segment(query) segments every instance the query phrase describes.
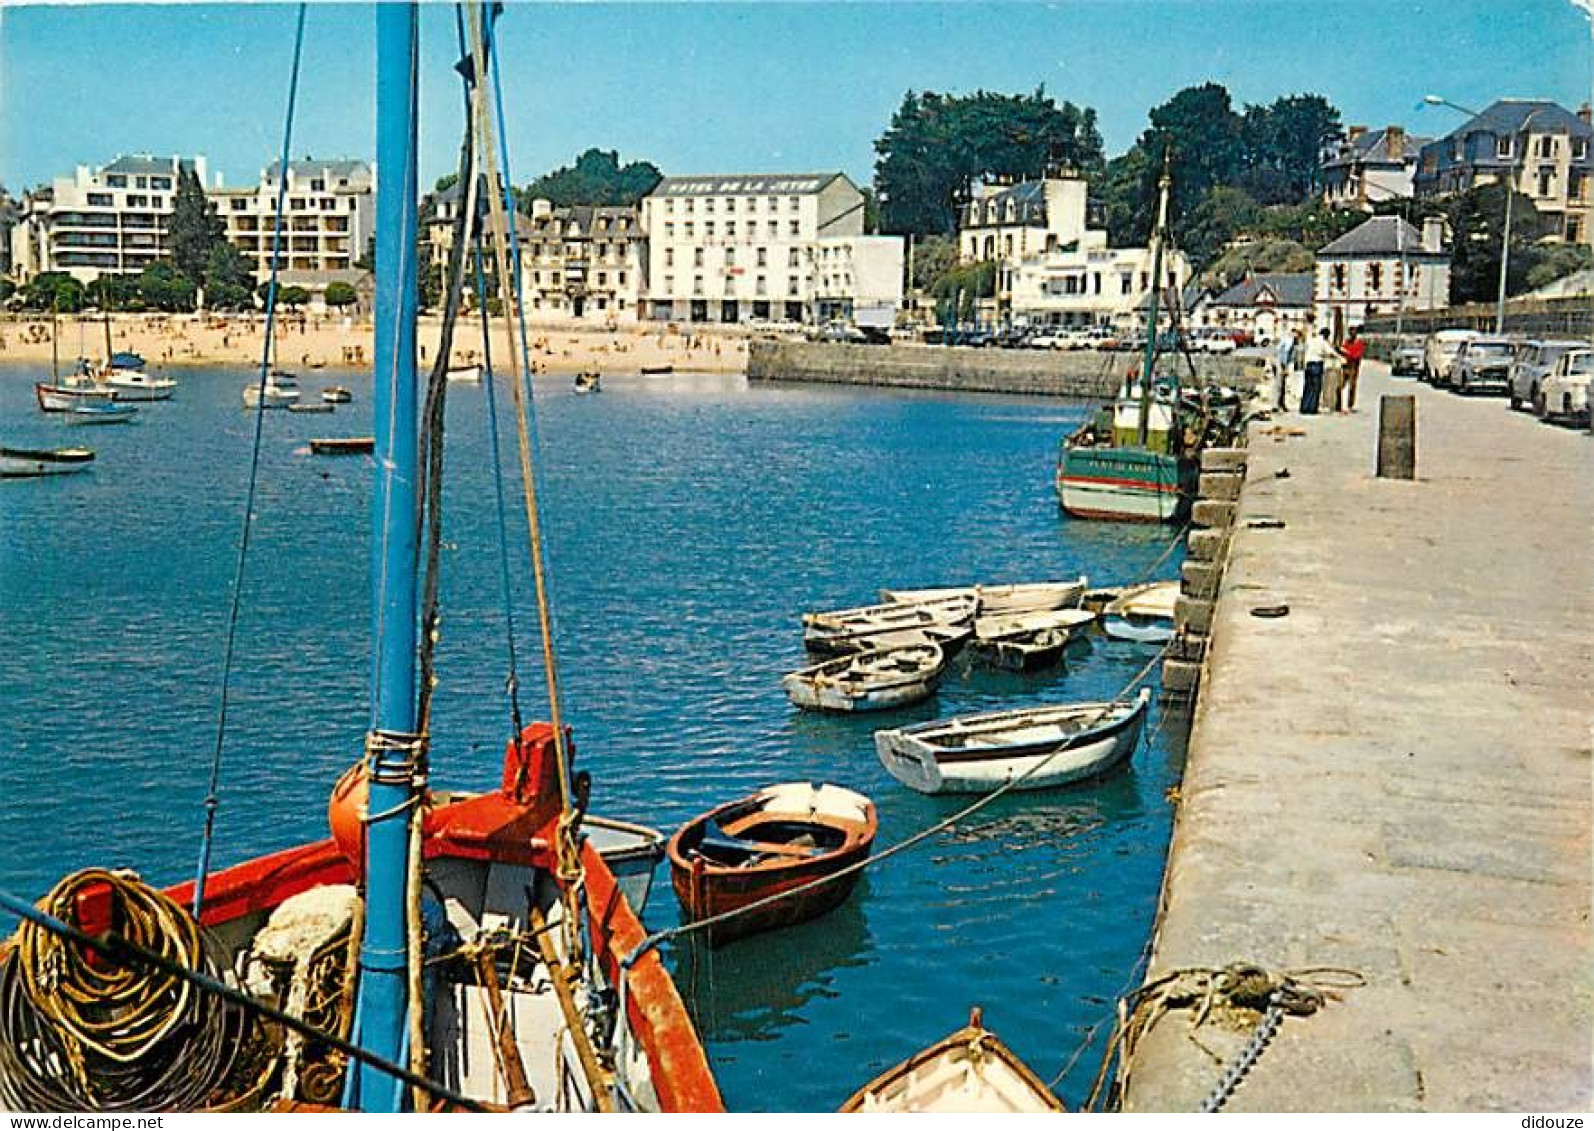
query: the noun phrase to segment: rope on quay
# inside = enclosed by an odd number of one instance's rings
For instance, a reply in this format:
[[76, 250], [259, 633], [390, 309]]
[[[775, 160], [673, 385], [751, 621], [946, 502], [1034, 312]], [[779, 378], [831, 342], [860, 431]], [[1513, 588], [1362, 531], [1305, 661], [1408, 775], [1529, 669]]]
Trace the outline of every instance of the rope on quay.
[[[92, 935], [40, 909], [6, 889], [0, 887], [0, 908], [51, 934], [92, 952], [100, 959], [115, 959], [127, 968], [153, 970], [230, 1005], [322, 1043], [347, 1056], [468, 1111], [485, 1111], [483, 1105], [470, 1097], [414, 1073], [329, 1032], [320, 1029], [287, 1012], [109, 930]], [[0, 971], [9, 970], [18, 959], [10, 955], [0, 956]], [[39, 1110], [69, 1110], [78, 1105], [58, 1103]], [[10, 1038], [0, 1041], [0, 1052], [10, 1052]], [[152, 1110], [153, 1103], [147, 1103], [137, 1110]], [[80, 951], [73, 957], [84, 960], [87, 956]]]
[[[898, 855], [947, 830], [1020, 787], [1027, 780], [1047, 767], [1062, 751], [1057, 751], [955, 813], [865, 859], [796, 887], [779, 892], [734, 909], [653, 933], [637, 945], [622, 961], [621, 966], [628, 969], [647, 952], [663, 942], [693, 934], [757, 911], [786, 899], [805, 894], [827, 884], [855, 874]], [[1125, 685], [1116, 697], [1104, 704], [1091, 723], [1103, 718], [1112, 708], [1128, 701], [1128, 694], [1152, 672], [1171, 646], [1171, 641], [1157, 651], [1152, 657]]]

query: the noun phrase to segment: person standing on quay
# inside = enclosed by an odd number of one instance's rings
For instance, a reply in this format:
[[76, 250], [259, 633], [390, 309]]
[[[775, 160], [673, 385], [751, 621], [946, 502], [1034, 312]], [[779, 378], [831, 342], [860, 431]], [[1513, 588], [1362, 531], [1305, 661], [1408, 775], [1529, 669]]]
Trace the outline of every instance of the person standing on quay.
[[1358, 328], [1353, 327], [1349, 330], [1347, 340], [1339, 346], [1339, 353], [1343, 360], [1343, 388], [1344, 402], [1342, 409], [1346, 412], [1356, 412], [1355, 404], [1359, 369], [1366, 352], [1366, 342], [1358, 338]]
[[1336, 355], [1329, 341], [1328, 331], [1324, 330], [1319, 335], [1309, 336], [1304, 353], [1304, 384], [1300, 407], [1301, 415], [1318, 415], [1320, 398], [1323, 392], [1325, 370], [1327, 362]]
[[1296, 345], [1293, 334], [1287, 331], [1281, 335], [1276, 355], [1277, 385], [1276, 407], [1280, 411], [1288, 411], [1287, 396], [1289, 381]]
[[1326, 328], [1321, 334], [1326, 348], [1326, 355], [1323, 360], [1324, 368], [1320, 409], [1323, 414], [1338, 414], [1341, 410], [1342, 377], [1341, 358], [1337, 347], [1333, 345], [1330, 333]]

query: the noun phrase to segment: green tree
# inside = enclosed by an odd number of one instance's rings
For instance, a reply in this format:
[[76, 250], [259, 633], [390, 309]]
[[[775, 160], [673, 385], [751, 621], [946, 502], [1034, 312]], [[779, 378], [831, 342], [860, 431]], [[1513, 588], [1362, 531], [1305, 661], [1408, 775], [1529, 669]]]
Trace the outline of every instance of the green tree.
[[230, 244], [223, 242], [212, 247], [207, 260], [203, 278], [207, 304], [215, 310], [240, 310], [251, 309], [253, 305], [254, 277], [241, 252]]
[[340, 309], [354, 304], [357, 300], [357, 294], [355, 289], [351, 284], [341, 281], [333, 281], [328, 284], [325, 291], [324, 300], [328, 307]]
[[1059, 105], [1041, 87], [1029, 95], [1006, 95], [982, 90], [968, 96], [908, 91], [886, 130], [875, 143], [876, 159], [874, 186], [879, 202], [881, 229], [890, 233], [923, 235], [952, 233], [956, 228], [958, 195], [973, 179], [989, 176], [1019, 179], [1040, 177], [1048, 168], [1068, 166], [1086, 172], [1100, 170], [1103, 147], [1094, 110], [1065, 102]]
[[[993, 260], [956, 265], [942, 274], [930, 287], [930, 294], [937, 299], [938, 318], [943, 322], [955, 313], [955, 320], [959, 322], [972, 321], [976, 315], [978, 299], [995, 294], [996, 264]], [[954, 312], [951, 306], [955, 301], [958, 309]]]
[[179, 173], [171, 218], [168, 224], [168, 244], [172, 262], [178, 273], [196, 287], [203, 282], [213, 247], [225, 243], [225, 226], [214, 205], [206, 199], [203, 188], [192, 168], [182, 168]]
[[280, 303], [296, 310], [300, 307], [309, 303], [311, 296], [309, 291], [305, 287], [297, 285], [290, 285], [279, 288], [278, 298]]
[[1535, 248], [1536, 260], [1528, 269], [1525, 280], [1528, 289], [1535, 290], [1577, 272], [1594, 266], [1594, 253], [1588, 245], [1560, 243], [1548, 245], [1539, 245]]
[[36, 275], [27, 281], [21, 291], [22, 304], [26, 309], [38, 311], [58, 310], [63, 313], [72, 313], [82, 310], [86, 304], [86, 294], [84, 285], [74, 277], [64, 272], [46, 272]]
[[1302, 202], [1314, 195], [1321, 186], [1320, 157], [1323, 148], [1343, 134], [1339, 112], [1325, 97], [1313, 93], [1281, 97], [1268, 106], [1247, 106], [1240, 125], [1244, 167], [1239, 182], [1257, 201], [1266, 204]]
[[185, 276], [170, 261], [162, 260], [148, 265], [138, 276], [140, 294], [146, 307], [167, 312], [188, 312], [194, 310], [197, 293], [197, 285]]
[[0, 277], [0, 303], [3, 303], [10, 299], [17, 290], [17, 286], [14, 281], [9, 278], [4, 277]]
[[[1492, 184], [1457, 193], [1443, 202], [1451, 236], [1451, 302], [1493, 302], [1498, 297], [1506, 187]], [[1544, 251], [1535, 244], [1547, 233], [1547, 224], [1534, 207], [1531, 199], [1517, 192], [1512, 204], [1511, 248], [1506, 290], [1508, 297], [1529, 290], [1528, 275], [1543, 258]]]
[[909, 284], [915, 289], [926, 290], [933, 288], [939, 279], [957, 266], [959, 258], [958, 243], [954, 237], [932, 235], [916, 240], [914, 247], [912, 277]]
[[89, 283], [86, 288], [86, 302], [103, 310], [136, 311], [143, 309], [143, 301], [137, 276], [120, 274], [104, 273]]
[[650, 162], [637, 160], [621, 166], [618, 152], [590, 148], [578, 156], [573, 166], [559, 168], [536, 179], [517, 194], [517, 206], [528, 212], [531, 199], [548, 199], [555, 207], [582, 205], [633, 207], [663, 179], [659, 169]]
[[1293, 240], [1258, 237], [1237, 244], [1225, 250], [1213, 260], [1200, 277], [1201, 286], [1220, 292], [1236, 284], [1249, 275], [1264, 273], [1304, 273], [1314, 269], [1315, 257], [1312, 251]]
[[1196, 263], [1206, 263], [1217, 257], [1233, 239], [1252, 230], [1258, 222], [1262, 211], [1254, 200], [1242, 190], [1224, 184], [1212, 189], [1192, 210], [1179, 241], [1179, 246]]

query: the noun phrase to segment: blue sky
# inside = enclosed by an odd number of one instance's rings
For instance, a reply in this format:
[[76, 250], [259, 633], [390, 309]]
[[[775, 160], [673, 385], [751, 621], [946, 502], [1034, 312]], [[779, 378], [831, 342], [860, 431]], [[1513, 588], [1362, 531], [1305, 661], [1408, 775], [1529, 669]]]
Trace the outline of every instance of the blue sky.
[[[1416, 105], [1430, 91], [1475, 108], [1499, 96], [1550, 97], [1572, 108], [1591, 98], [1589, 22], [1570, 0], [1062, 0], [1051, 3], [827, 3], [551, 4], [512, 2], [500, 23], [513, 173], [518, 182], [565, 163], [588, 145], [619, 149], [624, 159], [647, 158], [669, 173], [842, 169], [864, 184], [873, 172], [873, 144], [907, 89], [1032, 91], [1096, 107], [1109, 155], [1128, 147], [1145, 124], [1147, 110], [1183, 86], [1211, 79], [1227, 85], [1239, 104], [1310, 90], [1328, 95], [1348, 123], [1401, 123], [1415, 133], [1444, 134], [1460, 120], [1451, 110]], [[84, 164], [101, 165], [123, 152], [203, 153], [231, 185], [251, 183], [279, 149], [295, 12], [291, 4], [0, 6], [0, 181], [14, 192]], [[310, 9], [295, 156], [368, 156], [373, 152], [371, 8], [318, 2]], [[460, 122], [458, 91], [448, 67], [453, 51], [452, 8], [430, 4], [424, 14], [423, 176], [427, 184], [453, 166]]]

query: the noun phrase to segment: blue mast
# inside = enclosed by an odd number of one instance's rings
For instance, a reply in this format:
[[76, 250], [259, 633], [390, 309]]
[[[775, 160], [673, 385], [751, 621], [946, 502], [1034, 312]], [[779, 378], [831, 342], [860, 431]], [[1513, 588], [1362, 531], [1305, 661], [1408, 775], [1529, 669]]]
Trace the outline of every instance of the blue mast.
[[[394, 1062], [404, 1058], [407, 1006], [405, 902], [409, 829], [418, 769], [425, 757], [417, 735], [415, 681], [417, 625], [418, 447], [416, 371], [417, 266], [417, 10], [413, 3], [384, 2], [376, 5], [377, 228], [376, 233], [374, 463], [372, 575], [375, 650], [371, 721], [365, 752], [369, 786], [366, 846], [366, 913], [360, 960], [357, 1043]], [[397, 1112], [403, 1109], [404, 1093], [398, 1080], [361, 1064], [348, 1097], [361, 1111]]]

